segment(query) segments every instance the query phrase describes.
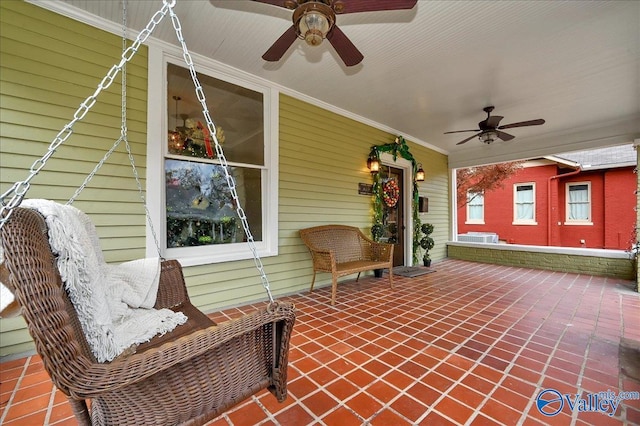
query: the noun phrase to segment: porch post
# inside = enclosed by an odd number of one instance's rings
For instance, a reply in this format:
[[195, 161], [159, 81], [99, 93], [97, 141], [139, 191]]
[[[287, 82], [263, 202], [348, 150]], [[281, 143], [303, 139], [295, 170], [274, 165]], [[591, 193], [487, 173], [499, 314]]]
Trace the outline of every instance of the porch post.
[[631, 247], [635, 250], [635, 257], [636, 283], [635, 291], [640, 291], [640, 262], [639, 260], [640, 256], [638, 255], [637, 248], [640, 243], [640, 237], [639, 233], [640, 227], [640, 173], [638, 170], [640, 163], [640, 149], [638, 149], [640, 143], [640, 139], [634, 139], [634, 147], [636, 150], [637, 159], [636, 162], [636, 177], [637, 181], [636, 198], [636, 236], [635, 247]]

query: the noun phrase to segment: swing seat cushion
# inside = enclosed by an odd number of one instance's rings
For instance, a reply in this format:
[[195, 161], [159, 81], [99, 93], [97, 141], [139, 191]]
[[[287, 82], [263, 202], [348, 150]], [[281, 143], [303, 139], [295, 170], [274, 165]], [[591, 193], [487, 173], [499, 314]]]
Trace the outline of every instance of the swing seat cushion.
[[21, 306], [24, 318], [46, 370], [57, 388], [67, 396], [79, 424], [203, 424], [262, 389], [269, 389], [281, 403], [287, 396], [286, 386], [289, 343], [296, 316], [292, 303], [281, 302], [236, 319], [216, 324], [190, 303], [180, 264], [174, 260], [163, 261], [155, 307], [185, 312], [189, 318], [187, 323], [162, 336], [157, 336], [107, 363], [98, 363], [90, 349], [74, 308], [66, 292], [47, 238], [47, 227], [43, 217], [31, 209], [16, 208], [0, 233], [10, 283]]

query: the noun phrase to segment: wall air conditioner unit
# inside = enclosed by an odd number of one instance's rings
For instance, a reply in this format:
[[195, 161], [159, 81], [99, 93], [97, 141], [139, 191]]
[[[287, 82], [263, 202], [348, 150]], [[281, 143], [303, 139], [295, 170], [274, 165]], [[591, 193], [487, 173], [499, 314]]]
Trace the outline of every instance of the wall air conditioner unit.
[[471, 232], [466, 234], [458, 234], [458, 241], [463, 242], [487, 243], [491, 243], [498, 244], [498, 235], [494, 233], [489, 233]]

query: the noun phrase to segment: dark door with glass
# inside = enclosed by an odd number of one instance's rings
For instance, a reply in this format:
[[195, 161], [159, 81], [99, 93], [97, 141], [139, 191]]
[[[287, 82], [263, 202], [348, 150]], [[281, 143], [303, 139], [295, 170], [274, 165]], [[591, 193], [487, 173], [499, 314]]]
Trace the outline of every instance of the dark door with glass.
[[383, 192], [383, 222], [384, 232], [381, 240], [390, 243], [394, 243], [394, 253], [393, 266], [400, 266], [404, 265], [404, 232], [405, 228], [404, 221], [403, 199], [404, 195], [403, 180], [404, 170], [389, 166], [383, 165], [381, 168], [381, 176]]

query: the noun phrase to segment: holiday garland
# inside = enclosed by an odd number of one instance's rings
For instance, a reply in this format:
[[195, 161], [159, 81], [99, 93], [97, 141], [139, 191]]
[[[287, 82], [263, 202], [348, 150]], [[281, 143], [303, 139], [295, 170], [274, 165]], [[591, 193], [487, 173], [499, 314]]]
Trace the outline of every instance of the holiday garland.
[[[401, 136], [397, 136], [394, 142], [371, 147], [369, 158], [375, 158], [379, 160], [380, 153], [391, 153], [395, 162], [398, 155], [411, 162], [414, 176], [417, 170], [417, 163], [410, 151], [405, 139]], [[374, 214], [372, 230], [372, 236], [377, 242], [383, 233], [383, 203], [387, 204], [384, 198], [383, 183], [379, 172], [373, 175], [373, 191], [374, 197], [373, 202]], [[413, 245], [413, 260], [414, 264], [418, 263], [418, 254], [420, 246], [421, 234], [421, 223], [418, 209], [419, 195], [417, 182], [414, 179], [413, 184]]]

